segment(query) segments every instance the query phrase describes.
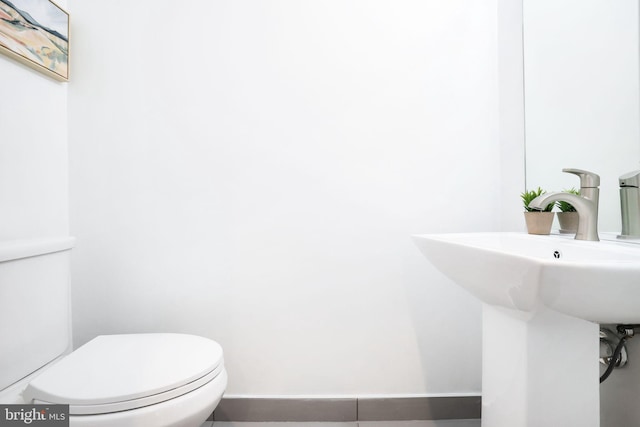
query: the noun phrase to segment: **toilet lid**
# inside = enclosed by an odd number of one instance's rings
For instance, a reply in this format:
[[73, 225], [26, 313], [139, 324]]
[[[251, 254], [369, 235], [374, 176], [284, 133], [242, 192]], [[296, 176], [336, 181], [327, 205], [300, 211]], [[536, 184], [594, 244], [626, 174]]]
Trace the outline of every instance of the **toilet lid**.
[[23, 395], [28, 402], [32, 401], [55, 404], [70, 404], [70, 414], [95, 414], [130, 409], [164, 401], [188, 392], [208, 382], [224, 369], [222, 347], [212, 340], [197, 336], [181, 334], [131, 334], [99, 336], [64, 358], [30, 382]]

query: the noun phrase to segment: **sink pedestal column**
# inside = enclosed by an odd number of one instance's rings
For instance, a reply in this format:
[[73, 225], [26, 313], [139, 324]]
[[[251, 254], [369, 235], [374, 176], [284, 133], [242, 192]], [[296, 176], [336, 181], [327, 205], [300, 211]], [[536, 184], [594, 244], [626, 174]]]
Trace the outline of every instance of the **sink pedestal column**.
[[483, 304], [483, 332], [482, 427], [599, 427], [599, 325], [543, 308], [533, 313], [518, 312]]

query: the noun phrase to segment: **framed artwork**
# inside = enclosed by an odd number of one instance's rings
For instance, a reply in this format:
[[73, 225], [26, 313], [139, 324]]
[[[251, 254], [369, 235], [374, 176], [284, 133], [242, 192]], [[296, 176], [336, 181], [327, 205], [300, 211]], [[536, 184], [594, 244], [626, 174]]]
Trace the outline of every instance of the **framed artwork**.
[[0, 0], [0, 51], [17, 60], [60, 81], [68, 81], [69, 77], [69, 14], [50, 0]]

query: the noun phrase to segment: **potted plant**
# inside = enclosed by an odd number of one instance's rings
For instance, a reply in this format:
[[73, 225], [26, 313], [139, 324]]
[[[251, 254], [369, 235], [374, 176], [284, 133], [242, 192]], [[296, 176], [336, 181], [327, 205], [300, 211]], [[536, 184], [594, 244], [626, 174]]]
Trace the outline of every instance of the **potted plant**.
[[529, 207], [530, 202], [540, 195], [545, 194], [545, 191], [538, 187], [537, 190], [532, 190], [521, 193], [521, 197], [524, 205], [525, 210], [524, 214], [528, 232], [529, 234], [546, 235], [550, 234], [554, 216], [554, 212], [551, 211], [555, 205], [555, 202], [548, 205], [544, 211], [538, 211]]
[[[560, 226], [559, 233], [576, 233], [578, 226], [578, 214], [576, 210], [570, 203], [563, 201], [559, 201], [557, 205], [561, 212], [558, 212], [557, 214]], [[564, 192], [576, 195], [579, 195], [579, 191], [574, 188], [567, 190], [563, 190]]]

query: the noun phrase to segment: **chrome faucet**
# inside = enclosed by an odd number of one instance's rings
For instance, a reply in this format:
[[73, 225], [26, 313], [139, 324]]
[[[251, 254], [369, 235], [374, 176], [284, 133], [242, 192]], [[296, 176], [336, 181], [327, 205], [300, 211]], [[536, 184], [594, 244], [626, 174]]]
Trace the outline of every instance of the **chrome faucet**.
[[621, 210], [622, 230], [618, 238], [625, 239], [640, 239], [640, 171], [633, 171], [619, 177]]
[[597, 228], [598, 218], [598, 209], [600, 176], [594, 173], [578, 169], [565, 168], [561, 171], [571, 173], [579, 176], [581, 184], [579, 195], [562, 192], [554, 192], [541, 195], [530, 202], [529, 207], [538, 210], [542, 210], [551, 203], [559, 201], [564, 201], [573, 205], [578, 213], [578, 227], [575, 239], [580, 240], [599, 241]]

